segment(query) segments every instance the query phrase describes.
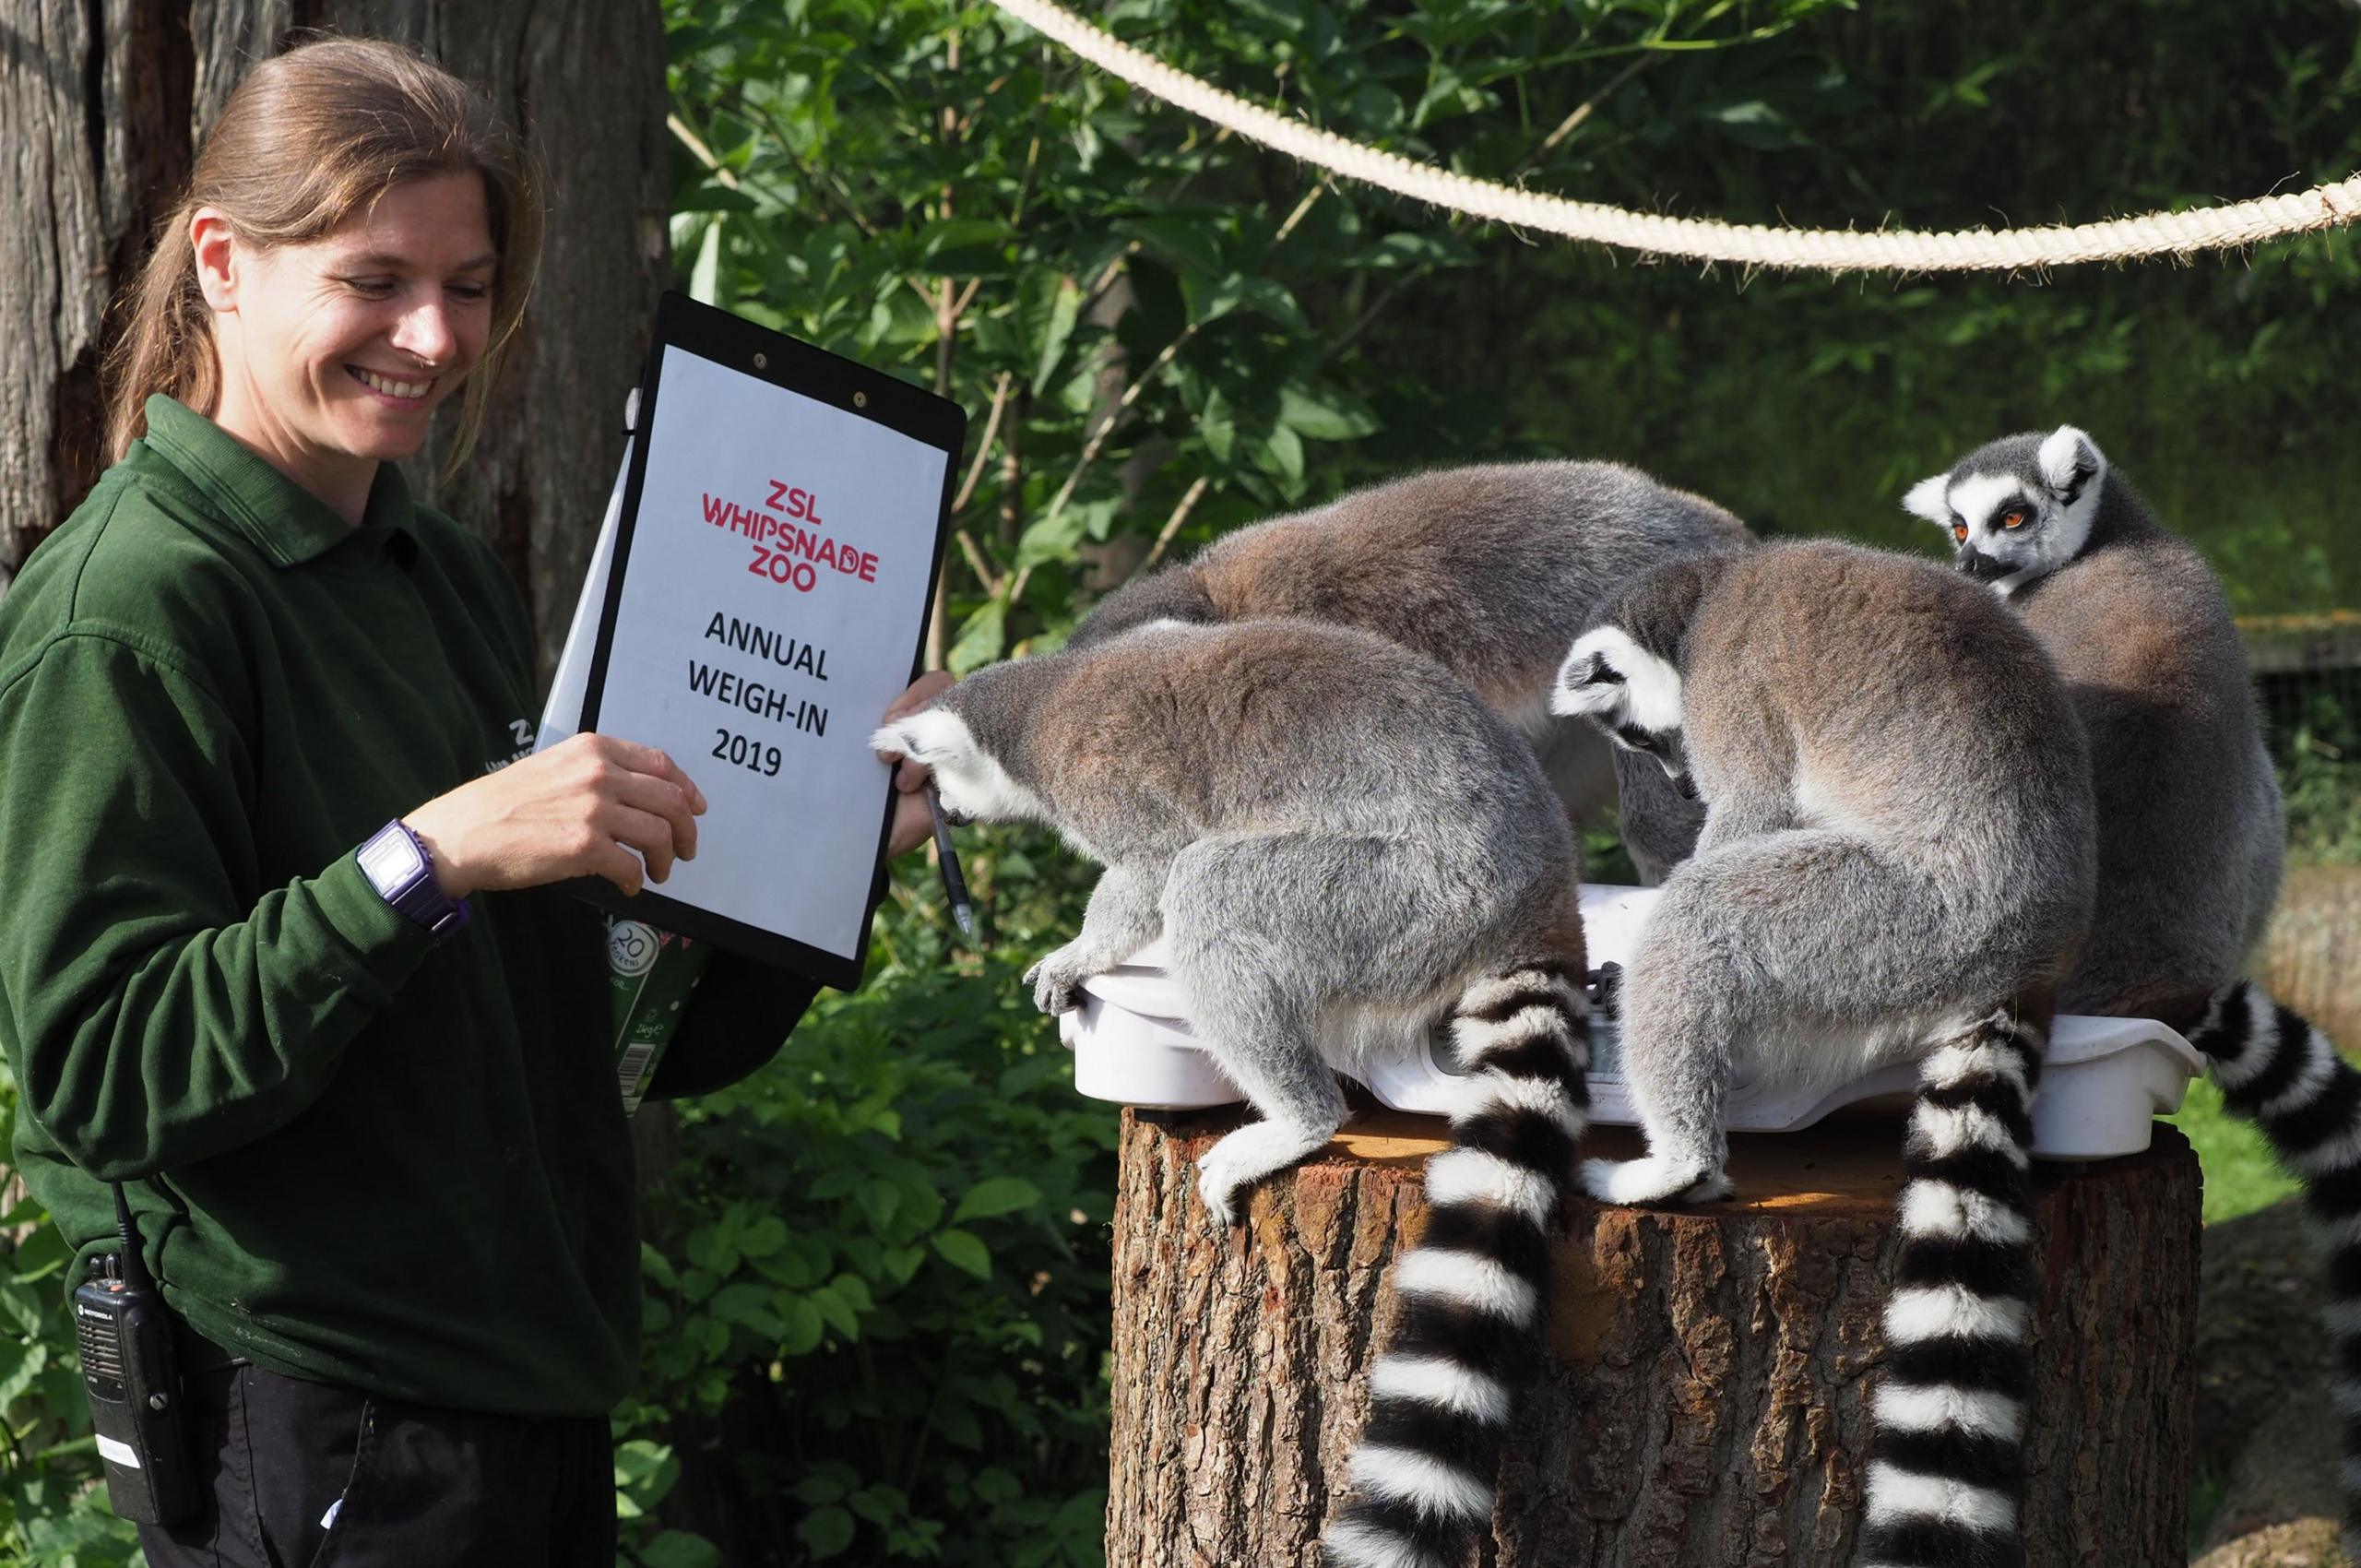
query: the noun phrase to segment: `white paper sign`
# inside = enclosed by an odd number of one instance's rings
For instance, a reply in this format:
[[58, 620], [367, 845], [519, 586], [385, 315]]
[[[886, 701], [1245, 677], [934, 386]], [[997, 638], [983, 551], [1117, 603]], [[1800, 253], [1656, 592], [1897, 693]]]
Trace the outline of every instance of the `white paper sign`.
[[[882, 713], [907, 683], [928, 608], [950, 450], [670, 342], [661, 347], [653, 403], [634, 439], [647, 447], [636, 504], [625, 519], [625, 482], [619, 477], [542, 723], [544, 747], [584, 726], [665, 749], [706, 795], [698, 855], [644, 893], [742, 927], [855, 965], [862, 949], [890, 775], [866, 743]], [[658, 909], [641, 918], [693, 931]]]

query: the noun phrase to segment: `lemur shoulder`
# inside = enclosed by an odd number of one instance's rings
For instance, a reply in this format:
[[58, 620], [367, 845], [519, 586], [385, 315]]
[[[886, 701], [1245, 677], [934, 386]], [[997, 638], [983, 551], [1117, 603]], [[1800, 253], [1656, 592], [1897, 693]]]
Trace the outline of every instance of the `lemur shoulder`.
[[1360, 628], [1427, 655], [1460, 677], [1528, 741], [1572, 817], [1584, 820], [1619, 802], [1623, 837], [1643, 875], [1653, 882], [1691, 849], [1703, 814], [1651, 766], [1634, 769], [1580, 726], [1558, 721], [1548, 709], [1548, 690], [1565, 647], [1608, 595], [1638, 573], [1669, 559], [1749, 548], [1752, 536], [1726, 509], [1618, 463], [1538, 461], [1448, 468], [1410, 475], [1224, 535], [1191, 559], [1133, 581], [1105, 598], [1076, 630], [1069, 646], [1085, 647], [1158, 618], [1200, 624], [1293, 617]]
[[1198, 1193], [1216, 1219], [1242, 1219], [1252, 1186], [1326, 1144], [1347, 1109], [1320, 1042], [1334, 1035], [1397, 1050], [1448, 1018], [1465, 1075], [1450, 1148], [1429, 1161], [1425, 1233], [1394, 1270], [1399, 1321], [1371, 1372], [1372, 1420], [1349, 1466], [1356, 1494], [1329, 1529], [1328, 1562], [1395, 1568], [1455, 1562], [1486, 1526], [1509, 1409], [1536, 1355], [1555, 1208], [1571, 1184], [1585, 1108], [1586, 1031], [1575, 854], [1568, 826], [1525, 744], [1464, 684], [1432, 661], [1371, 634], [1302, 621], [1258, 620], [1233, 625], [1156, 622], [1065, 651], [980, 671], [873, 737], [876, 746], [931, 765], [946, 808], [972, 816], [1042, 821], [1105, 866], [1077, 938], [1042, 961], [1033, 976], [1045, 1012], [1074, 1007], [1078, 985], [1162, 934], [1197, 1038], [1263, 1118], [1222, 1137], [1199, 1164]]

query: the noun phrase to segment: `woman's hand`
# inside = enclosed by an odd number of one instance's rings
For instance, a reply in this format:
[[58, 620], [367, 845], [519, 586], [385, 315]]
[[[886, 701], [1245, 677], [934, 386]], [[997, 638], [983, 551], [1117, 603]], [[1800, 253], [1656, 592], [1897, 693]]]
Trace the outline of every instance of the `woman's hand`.
[[[898, 856], [919, 845], [931, 834], [931, 820], [921, 790], [931, 776], [930, 768], [908, 757], [890, 756], [886, 759], [896, 763], [894, 783], [897, 793], [894, 820], [887, 846], [888, 858]], [[954, 683], [954, 677], [944, 671], [926, 671], [890, 705], [880, 719], [881, 725], [922, 707]]]
[[639, 892], [644, 879], [665, 882], [675, 861], [695, 858], [698, 816], [706, 809], [706, 798], [682, 769], [662, 751], [609, 736], [585, 732], [421, 805], [403, 819], [426, 845], [439, 888], [453, 898], [481, 890], [526, 888], [588, 874], [604, 876], [628, 896]]

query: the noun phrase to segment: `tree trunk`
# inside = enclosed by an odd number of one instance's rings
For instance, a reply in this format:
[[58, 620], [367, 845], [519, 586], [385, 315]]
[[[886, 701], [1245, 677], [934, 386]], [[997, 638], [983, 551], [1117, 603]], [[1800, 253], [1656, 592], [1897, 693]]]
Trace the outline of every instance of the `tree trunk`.
[[621, 400], [635, 378], [653, 303], [669, 272], [665, 52], [658, 7], [642, 0], [588, 0], [515, 8], [449, 0], [15, 0], [0, 30], [0, 164], [20, 194], [0, 235], [0, 590], [33, 546], [87, 492], [102, 464], [96, 370], [109, 296], [131, 278], [156, 222], [186, 177], [196, 141], [245, 67], [299, 27], [405, 40], [489, 91], [513, 117], [532, 126], [553, 172], [548, 241], [536, 297], [473, 460], [454, 482], [440, 481], [433, 445], [410, 469], [418, 491], [493, 541], [533, 610], [544, 678], [552, 668], [621, 449]]
[[[1900, 1123], [1888, 1116], [1782, 1136], [1735, 1136], [1732, 1169], [1742, 1200], [1684, 1210], [1572, 1206], [1556, 1270], [1548, 1371], [1521, 1401], [1486, 1563], [1497, 1568], [1833, 1568], [1848, 1562], [1859, 1517], [1882, 1301], [1893, 1265]], [[1382, 1112], [1365, 1116], [1323, 1154], [1255, 1195], [1247, 1225], [1219, 1235], [1190, 1193], [1191, 1163], [1238, 1120], [1235, 1114], [1125, 1113], [1115, 1228], [1113, 1414], [1107, 1559], [1130, 1568], [1308, 1568], [1367, 1410], [1366, 1363], [1394, 1308], [1385, 1275], [1423, 1218], [1419, 1168], [1444, 1135], [1441, 1122]], [[2036, 1236], [2046, 1264], [2024, 1520], [2031, 1568], [2137, 1568], [2184, 1562], [2200, 1209], [2197, 1161], [2177, 1130], [2159, 1124], [2149, 1153], [2085, 1167], [2043, 1167]], [[1589, 1152], [1637, 1154], [1634, 1134], [1602, 1128]]]

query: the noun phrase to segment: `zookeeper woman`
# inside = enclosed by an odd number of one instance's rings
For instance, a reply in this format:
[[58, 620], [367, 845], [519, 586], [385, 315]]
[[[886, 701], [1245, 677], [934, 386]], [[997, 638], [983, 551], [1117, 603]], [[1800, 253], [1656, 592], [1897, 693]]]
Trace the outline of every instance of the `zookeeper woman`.
[[[328, 40], [258, 65], [228, 101], [132, 295], [108, 371], [113, 465], [0, 602], [0, 1033], [20, 1092], [16, 1158], [82, 1259], [116, 1248], [111, 1182], [125, 1189], [147, 1264], [176, 1316], [204, 1511], [189, 1523], [140, 1532], [151, 1565], [597, 1564], [615, 1561], [608, 1410], [634, 1382], [640, 1318], [633, 1157], [611, 1065], [601, 927], [589, 907], [549, 885], [597, 873], [632, 891], [696, 851], [700, 791], [667, 755], [595, 734], [528, 755], [538, 698], [527, 612], [489, 548], [410, 496], [393, 461], [419, 452], [436, 407], [456, 397], [470, 436], [539, 262], [540, 197], [528, 156], [481, 94], [400, 47]], [[769, 1055], [810, 998], [717, 958], [666, 1065], [674, 1090], [726, 1080]], [[924, 832], [919, 796], [903, 796], [896, 849]]]

